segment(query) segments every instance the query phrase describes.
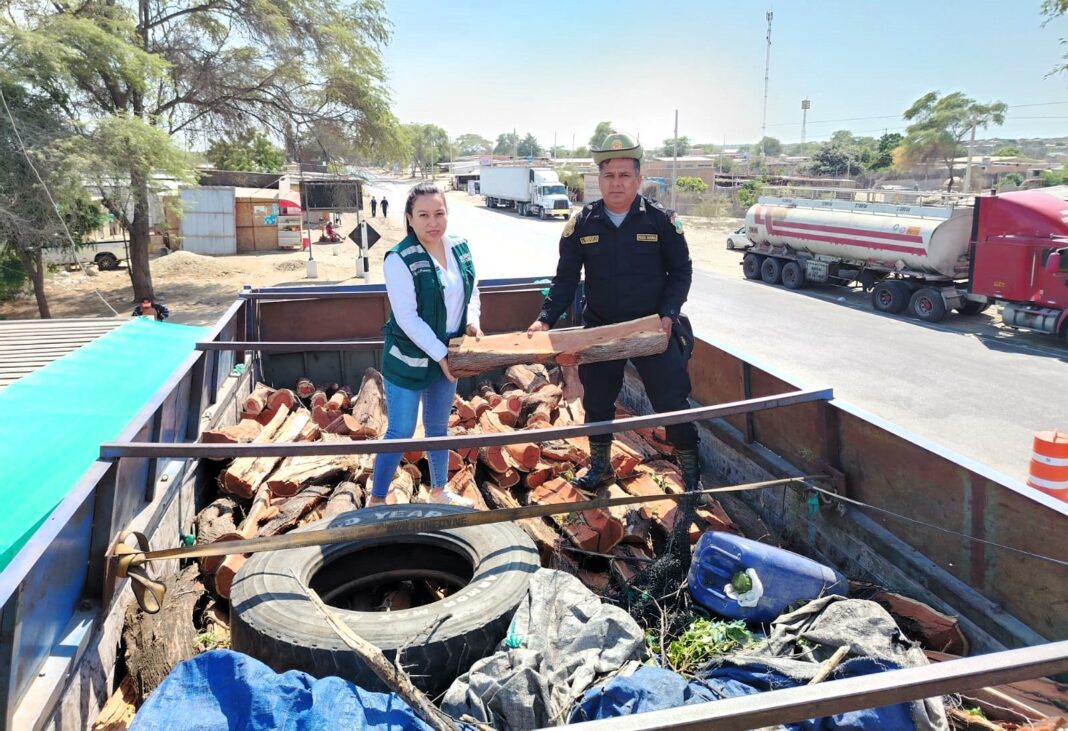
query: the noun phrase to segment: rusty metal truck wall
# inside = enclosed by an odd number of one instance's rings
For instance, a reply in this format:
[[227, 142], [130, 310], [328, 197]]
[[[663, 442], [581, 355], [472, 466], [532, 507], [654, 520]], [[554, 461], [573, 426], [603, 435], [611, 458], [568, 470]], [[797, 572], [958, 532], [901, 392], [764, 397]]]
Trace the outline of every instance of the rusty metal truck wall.
[[[803, 472], [840, 471], [843, 477], [843, 494], [864, 503], [981, 540], [974, 540], [869, 510], [866, 514], [931, 562], [993, 602], [993, 612], [1001, 608], [1047, 640], [1068, 637], [1068, 617], [1062, 609], [1068, 605], [1068, 545], [1058, 539], [1068, 516], [1067, 506], [867, 413], [836, 400], [828, 404], [806, 404], [727, 419], [746, 441], [764, 446]], [[691, 367], [694, 400], [709, 404], [787, 392], [804, 386], [778, 377], [746, 357], [698, 339]], [[986, 541], [1056, 558], [1057, 564], [980, 542]], [[1007, 631], [999, 633], [992, 620], [986, 628], [1007, 645], [1018, 644]], [[824, 520], [841, 523], [842, 519], [826, 510]]]

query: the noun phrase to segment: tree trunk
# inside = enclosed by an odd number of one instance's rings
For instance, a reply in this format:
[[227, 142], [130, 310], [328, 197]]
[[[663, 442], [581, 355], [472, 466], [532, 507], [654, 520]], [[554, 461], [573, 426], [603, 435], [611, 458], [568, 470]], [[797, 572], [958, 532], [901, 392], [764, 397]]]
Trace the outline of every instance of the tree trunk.
[[129, 260], [128, 264], [135, 302], [145, 298], [155, 299], [149, 260], [150, 224], [149, 215], [149, 177], [148, 172], [130, 169], [130, 190], [134, 205], [133, 217], [130, 223]]
[[40, 319], [51, 319], [50, 309], [48, 304], [45, 290], [43, 256], [41, 249], [37, 249], [32, 253], [16, 245], [16, 254], [19, 260], [31, 281], [39, 313]]

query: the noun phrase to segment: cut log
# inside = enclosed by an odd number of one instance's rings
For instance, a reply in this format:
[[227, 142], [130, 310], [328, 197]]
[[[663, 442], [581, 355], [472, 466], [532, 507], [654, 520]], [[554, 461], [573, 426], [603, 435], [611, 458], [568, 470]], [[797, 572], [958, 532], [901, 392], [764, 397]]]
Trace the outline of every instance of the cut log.
[[[256, 536], [258, 531], [260, 522], [266, 518], [271, 510], [271, 496], [268, 488], [264, 485], [259, 487], [248, 511], [237, 532], [240, 539], [248, 539]], [[216, 594], [225, 599], [229, 599], [233, 580], [247, 559], [246, 554], [228, 554], [214, 572], [214, 583]]]
[[191, 658], [198, 653], [196, 638], [198, 631], [193, 622], [194, 610], [204, 593], [204, 587], [198, 577], [197, 566], [189, 565], [175, 576], [166, 577], [167, 590], [159, 613], [147, 614], [141, 611], [131, 602], [126, 614], [122, 634], [127, 672], [133, 679], [137, 693], [143, 698], [149, 695], [178, 663]]
[[502, 397], [499, 393], [495, 391], [491, 384], [487, 381], [481, 381], [476, 388], [478, 395], [486, 401], [491, 408], [495, 406], [501, 401]]
[[488, 472], [489, 477], [501, 488], [506, 489], [513, 487], [519, 484], [520, 480], [519, 472], [515, 469], [510, 467], [502, 472], [497, 472], [490, 468]]
[[[501, 450], [506, 455], [510, 465], [520, 470], [527, 471], [534, 468], [540, 460], [541, 449], [531, 441], [523, 443], [511, 444], [500, 447], [486, 447], [487, 451]], [[510, 427], [502, 423], [497, 416], [496, 409], [484, 412], [479, 421], [480, 430], [485, 434], [504, 433], [513, 431]], [[502, 471], [499, 467], [500, 461], [492, 457], [492, 461], [488, 463], [492, 468]]]
[[[639, 510], [644, 517], [652, 521], [669, 533], [673, 526], [676, 507], [675, 501], [664, 499], [641, 504]], [[664, 495], [666, 491], [662, 484], [657, 482], [652, 475], [647, 472], [639, 471], [636, 475], [628, 479], [620, 481], [620, 485], [627, 493], [637, 496], [649, 496]]]
[[328, 400], [326, 404], [326, 409], [331, 412], [337, 413], [344, 409], [347, 409], [350, 405], [350, 395], [346, 388], [342, 388], [337, 391]]
[[647, 566], [648, 562], [625, 560], [629, 558], [651, 558], [650, 553], [645, 552], [638, 546], [630, 544], [621, 544], [612, 551], [613, 555], [620, 556], [619, 560], [610, 560], [610, 572], [620, 586], [629, 586], [640, 571]]
[[[608, 552], [620, 542], [624, 533], [623, 524], [604, 511], [595, 509], [555, 516], [553, 520], [576, 547], [587, 551]], [[547, 482], [531, 491], [531, 500], [540, 504], [566, 504], [587, 500], [571, 483], [558, 477]]]
[[396, 473], [391, 481], [386, 499], [386, 503], [391, 505], [404, 504], [408, 504], [412, 502], [417, 489], [418, 483], [414, 482], [410, 473], [404, 469], [398, 469]]
[[528, 489], [533, 489], [543, 484], [547, 481], [567, 471], [570, 467], [566, 463], [558, 462], [551, 462], [539, 461], [537, 465], [526, 474], [523, 479], [524, 483]]
[[643, 439], [635, 431], [625, 431], [614, 433], [613, 439], [621, 445], [628, 449], [639, 457], [640, 462], [646, 462], [661, 459], [661, 453], [651, 445]]
[[199, 441], [203, 443], [248, 443], [253, 441], [263, 429], [263, 425], [251, 418], [244, 418], [237, 424], [206, 431], [201, 434]]
[[481, 416], [483, 412], [489, 409], [490, 405], [488, 401], [479, 395], [474, 395], [469, 401], [468, 403], [475, 413], [476, 420]]
[[[623, 525], [623, 535], [619, 543], [635, 544], [642, 547], [651, 554], [653, 547], [650, 532], [651, 525], [649, 520], [641, 511], [639, 505], [608, 507], [607, 512]], [[630, 495], [617, 484], [610, 484], [607, 489], [607, 496], [614, 499], [627, 497]]]
[[[548, 566], [556, 554], [561, 553], [560, 547], [563, 540], [548, 522], [546, 518], [529, 518], [516, 521], [517, 525], [524, 530], [537, 546], [543, 567]], [[492, 482], [482, 482], [482, 492], [488, 505], [496, 509], [520, 507], [521, 506], [508, 489], [502, 488]]]
[[327, 410], [325, 405], [314, 405], [311, 412], [312, 419], [319, 427], [325, 430], [329, 430], [330, 428], [339, 417], [337, 413]]
[[637, 320], [593, 328], [576, 328], [528, 334], [524, 331], [485, 336], [479, 339], [471, 336], [464, 336], [450, 341], [448, 357], [451, 371], [458, 377], [471, 376], [498, 368], [521, 364], [558, 362], [570, 364], [590, 363], [639, 357], [662, 353], [667, 348], [669, 335], [660, 329], [660, 318], [654, 314]]
[[450, 474], [462, 469], [467, 463], [456, 450], [448, 450], [448, 461], [447, 468]]
[[365, 501], [364, 490], [355, 482], [347, 481], [341, 483], [334, 489], [322, 511], [322, 518], [328, 519], [340, 514], [361, 508]]
[[[350, 476], [362, 468], [362, 455], [302, 456], [285, 458], [267, 480], [266, 485], [273, 495], [285, 497], [296, 495], [304, 486], [313, 482], [322, 483], [341, 475]], [[327, 434], [323, 436], [323, 442], [338, 441], [345, 441], [345, 437]]]
[[[247, 481], [242, 477], [246, 471], [250, 470], [256, 458], [245, 457], [235, 459], [222, 475], [221, 483], [223, 490], [242, 497], [251, 497], [255, 488], [247, 488]], [[287, 421], [290, 414], [288, 408], [282, 407], [251, 443], [268, 443], [274, 440], [275, 436]]]
[[[240, 537], [237, 531], [237, 527], [240, 522], [241, 509], [238, 503], [232, 496], [222, 496], [211, 503], [198, 513], [195, 521], [197, 540], [197, 544], [208, 544], [220, 540], [235, 539]], [[224, 557], [216, 556], [198, 558], [201, 570], [204, 574], [214, 572], [222, 561]]]
[[500, 423], [513, 428], [518, 422], [523, 406], [522, 392], [514, 390], [502, 395], [501, 400], [494, 406], [490, 409], [490, 413], [496, 416]]
[[422, 472], [416, 464], [412, 463], [406, 463], [401, 465], [401, 470], [406, 471], [412, 479], [413, 485], [417, 487], [420, 483], [422, 479]]
[[267, 408], [269, 398], [275, 390], [263, 383], [257, 383], [252, 391], [245, 399], [243, 403], [243, 411], [252, 416], [257, 415]]
[[[280, 457], [260, 457], [256, 458], [236, 458], [223, 476], [223, 484], [227, 491], [240, 496], [251, 496], [258, 487], [270, 474], [283, 458]], [[295, 442], [311, 418], [306, 410], [302, 409], [289, 416], [272, 439], [273, 442]]]
[[564, 440], [554, 440], [541, 443], [541, 451], [543, 459], [559, 462], [573, 463], [576, 467], [584, 465], [588, 460], [589, 456], [588, 451], [584, 451], [575, 445]]
[[478, 417], [472, 405], [457, 394], [454, 397], [453, 408], [461, 423], [468, 426], [472, 425]]
[[527, 364], [519, 364], [507, 368], [505, 375], [505, 383], [510, 383], [521, 390], [529, 393], [533, 393], [545, 387], [551, 385], [544, 367], [537, 368]]
[[127, 731], [134, 719], [138, 706], [145, 700], [139, 697], [132, 676], [125, 675], [116, 690], [108, 699], [91, 727], [91, 731]]
[[268, 409], [278, 410], [283, 405], [292, 412], [298, 403], [296, 395], [291, 389], [278, 389], [271, 394], [268, 399], [267, 404]]
[[310, 379], [303, 377], [297, 381], [295, 390], [298, 396], [303, 399], [306, 399], [312, 396], [316, 390], [314, 383]]
[[596, 594], [601, 595], [605, 594], [610, 587], [611, 578], [608, 573], [601, 571], [594, 571], [587, 569], [583, 569], [578, 572], [578, 579], [588, 588]]
[[471, 500], [473, 504], [472, 507], [477, 510], [488, 510], [488, 507], [481, 493], [478, 488], [474, 478], [474, 470], [470, 467], [464, 467], [455, 473], [450, 479], [446, 487], [456, 494]]
[[353, 438], [374, 439], [378, 438], [385, 433], [387, 422], [387, 411], [384, 388], [384, 384], [381, 374], [373, 368], [369, 368], [365, 371], [359, 392], [352, 402], [352, 420], [350, 434]]
[[280, 507], [278, 513], [260, 526], [257, 531], [257, 536], [272, 536], [284, 533], [298, 526], [305, 515], [330, 497], [334, 487], [327, 485], [313, 485], [305, 488], [292, 497], [286, 500]]
[[325, 408], [326, 405], [329, 399], [324, 391], [320, 389], [313, 392], [309, 400], [309, 404], [313, 409], [317, 407]]
[[637, 454], [623, 443], [614, 439], [611, 445], [610, 454], [610, 460], [613, 470], [618, 477], [626, 477], [632, 474], [642, 461], [641, 455]]

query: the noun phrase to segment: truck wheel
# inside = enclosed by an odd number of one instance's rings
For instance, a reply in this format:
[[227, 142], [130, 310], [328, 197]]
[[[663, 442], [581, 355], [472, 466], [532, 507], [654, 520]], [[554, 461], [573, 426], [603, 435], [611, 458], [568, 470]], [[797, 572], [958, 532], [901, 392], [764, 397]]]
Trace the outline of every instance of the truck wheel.
[[979, 314], [987, 310], [993, 303], [989, 301], [983, 302], [972, 300], [965, 300], [960, 307], [955, 308], [958, 314], [970, 316]]
[[764, 257], [761, 255], [753, 253], [748, 253], [743, 258], [742, 262], [743, 274], [747, 279], [752, 280], [760, 279], [761, 275], [761, 270]]
[[104, 252], [97, 255], [94, 260], [99, 270], [106, 271], [117, 270], [119, 267], [119, 261], [115, 255], [108, 252]]
[[871, 299], [873, 309], [877, 311], [892, 314], [902, 313], [909, 302], [909, 293], [906, 285], [896, 280], [878, 282], [872, 290]]
[[911, 297], [909, 305], [911, 311], [917, 318], [927, 322], [937, 323], [943, 319], [946, 313], [946, 307], [944, 299], [938, 290], [924, 287], [918, 290]]
[[548, 217], [546, 212], [544, 208], [540, 208], [542, 209], [539, 209], [539, 219], [544, 220]]
[[766, 257], [761, 265], [760, 272], [761, 279], [766, 283], [774, 285], [781, 283], [782, 277], [783, 261], [774, 257]]
[[787, 288], [793, 290], [799, 290], [804, 288], [807, 284], [807, 280], [804, 268], [797, 261], [788, 261], [782, 268], [781, 277], [783, 285]]
[[[398, 655], [417, 686], [435, 696], [475, 661], [492, 653], [506, 633], [514, 611], [526, 595], [530, 576], [540, 567], [538, 551], [522, 529], [510, 523], [497, 524], [253, 554], [236, 576], [231, 593], [232, 648], [253, 656], [277, 670], [300, 669], [317, 677], [340, 676], [368, 690], [387, 690], [356, 654], [339, 638], [307, 597], [307, 586], [315, 590], [337, 618], [380, 649], [392, 663]], [[299, 530], [310, 530], [462, 512], [467, 509], [452, 506], [415, 504], [353, 511]], [[411, 608], [376, 612], [372, 603], [401, 582], [410, 582]], [[443, 600], [418, 588], [428, 583], [452, 589]]]
[[733, 250], [735, 249], [735, 245], [733, 239], [729, 238], [726, 241], [726, 248], [729, 250]]

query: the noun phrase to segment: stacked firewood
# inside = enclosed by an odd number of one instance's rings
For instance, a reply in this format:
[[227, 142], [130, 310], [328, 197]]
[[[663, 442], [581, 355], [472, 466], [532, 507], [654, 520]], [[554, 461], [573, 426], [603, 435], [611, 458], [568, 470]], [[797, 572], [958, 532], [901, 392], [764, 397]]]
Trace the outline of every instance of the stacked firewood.
[[[509, 367], [501, 378], [481, 380], [467, 399], [457, 395], [449, 423], [449, 435], [522, 431], [530, 439], [505, 446], [451, 450], [449, 456], [450, 488], [482, 510], [533, 504], [566, 504], [589, 500], [568, 481], [588, 467], [590, 450], [587, 437], [539, 441], [538, 429], [583, 423], [582, 389], [575, 366], [518, 365]], [[235, 459], [220, 475], [220, 489], [225, 493], [198, 516], [198, 542], [275, 535], [309, 522], [363, 506], [374, 455]], [[554, 518], [519, 521], [538, 547], [544, 564], [573, 572], [596, 590], [604, 589], [612, 576], [625, 583], [672, 531], [677, 513], [676, 502], [667, 499], [633, 506], [565, 513]], [[204, 433], [202, 441], [253, 443], [381, 438], [386, 426], [386, 408], [381, 374], [369, 368], [355, 393], [335, 384], [319, 387], [302, 378], [293, 389], [272, 389], [259, 383], [245, 401], [243, 419], [236, 425]], [[682, 493], [683, 481], [662, 427], [615, 433], [610, 456], [617, 480], [599, 492], [600, 498]], [[425, 502], [429, 496], [424, 452], [409, 452], [393, 477], [387, 503]], [[217, 593], [224, 598], [245, 557], [231, 556], [224, 559], [202, 559], [202, 570], [213, 578]], [[692, 541], [705, 529], [737, 530], [717, 503], [697, 509], [698, 523], [690, 527]], [[631, 415], [619, 407], [618, 417]]]

